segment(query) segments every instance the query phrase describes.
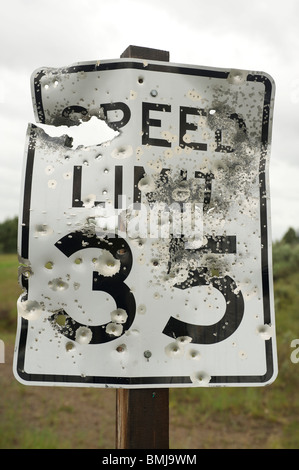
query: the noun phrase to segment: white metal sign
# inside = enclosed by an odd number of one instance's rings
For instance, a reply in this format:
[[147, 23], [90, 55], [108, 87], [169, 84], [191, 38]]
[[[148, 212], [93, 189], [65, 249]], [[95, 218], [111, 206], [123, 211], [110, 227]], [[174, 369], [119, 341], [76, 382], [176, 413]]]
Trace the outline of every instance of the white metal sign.
[[78, 125], [96, 115], [120, 134], [105, 144], [73, 147], [69, 136], [49, 137], [40, 127], [29, 125], [26, 144], [19, 232], [20, 274], [24, 292], [18, 302], [19, 316], [14, 369], [17, 379], [26, 384], [105, 387], [256, 386], [271, 383], [277, 374], [274, 320], [269, 211], [268, 164], [272, 121], [274, 86], [272, 79], [264, 73], [208, 68], [134, 59], [120, 59], [93, 63], [82, 63], [61, 69], [43, 68], [33, 73], [32, 86], [34, 108], [37, 122], [54, 125]]

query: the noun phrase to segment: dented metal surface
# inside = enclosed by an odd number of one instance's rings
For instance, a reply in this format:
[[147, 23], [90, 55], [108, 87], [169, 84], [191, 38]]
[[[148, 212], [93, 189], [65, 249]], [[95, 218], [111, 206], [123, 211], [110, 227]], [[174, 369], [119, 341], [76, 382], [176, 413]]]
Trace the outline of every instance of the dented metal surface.
[[78, 126], [96, 116], [119, 134], [110, 141], [96, 145], [73, 147], [70, 136], [50, 137], [43, 129], [32, 124], [28, 127], [24, 168], [19, 233], [20, 278], [24, 291], [18, 302], [18, 328], [14, 366], [16, 376], [22, 383], [46, 385], [134, 387], [226, 386], [264, 385], [273, 381], [277, 373], [272, 281], [268, 170], [273, 108], [274, 86], [272, 79], [264, 73], [207, 68], [134, 59], [120, 59], [108, 61], [77, 64], [62, 69], [42, 68], [32, 75], [33, 105], [37, 122], [54, 126]]

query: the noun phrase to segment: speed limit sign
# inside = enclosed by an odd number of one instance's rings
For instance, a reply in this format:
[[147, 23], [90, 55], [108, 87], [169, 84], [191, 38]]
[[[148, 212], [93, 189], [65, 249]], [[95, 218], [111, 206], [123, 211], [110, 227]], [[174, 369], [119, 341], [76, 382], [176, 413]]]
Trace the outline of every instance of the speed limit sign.
[[16, 378], [24, 384], [136, 388], [140, 387], [255, 386], [271, 383], [277, 374], [269, 218], [268, 169], [274, 94], [274, 81], [266, 74], [240, 70], [230, 70], [125, 58], [114, 60], [81, 63], [60, 69], [42, 68], [32, 75], [32, 94], [36, 121], [43, 124], [78, 126], [94, 117], [104, 121], [119, 134], [110, 141], [96, 145], [74, 147], [69, 136], [51, 137], [40, 127], [30, 123], [27, 134], [19, 228], [20, 277], [24, 291], [18, 302], [18, 323], [14, 367]]

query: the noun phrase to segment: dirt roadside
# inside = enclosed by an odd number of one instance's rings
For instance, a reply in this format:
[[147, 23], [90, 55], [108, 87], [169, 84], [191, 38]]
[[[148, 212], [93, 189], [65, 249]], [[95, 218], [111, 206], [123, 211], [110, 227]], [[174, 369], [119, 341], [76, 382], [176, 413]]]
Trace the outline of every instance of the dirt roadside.
[[[0, 439], [0, 448], [43, 448], [42, 439], [44, 438], [45, 448], [115, 449], [116, 391], [112, 389], [97, 389], [83, 388], [23, 386], [17, 382], [13, 375], [12, 369], [13, 347], [9, 345], [5, 351], [5, 364], [0, 364], [0, 379], [1, 389], [0, 412], [2, 425]], [[199, 416], [191, 424], [176, 409], [170, 408], [170, 448], [175, 449], [255, 449], [270, 448], [272, 443], [278, 439], [281, 431], [278, 425], [267, 425], [263, 421], [251, 419], [244, 416], [233, 416], [224, 422], [216, 417], [202, 424]]]

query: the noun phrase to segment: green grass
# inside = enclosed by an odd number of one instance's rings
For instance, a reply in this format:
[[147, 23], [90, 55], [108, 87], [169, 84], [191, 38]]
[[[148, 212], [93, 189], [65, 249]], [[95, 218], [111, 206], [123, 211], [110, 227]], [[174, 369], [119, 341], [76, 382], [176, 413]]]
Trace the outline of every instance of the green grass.
[[[170, 444], [172, 448], [205, 447], [250, 448], [254, 447], [280, 449], [299, 448], [299, 364], [293, 364], [290, 359], [292, 350], [290, 346], [292, 340], [299, 337], [299, 272], [288, 272], [284, 266], [284, 275], [275, 281], [275, 299], [279, 368], [279, 376], [271, 386], [259, 388], [179, 388], [170, 390]], [[0, 402], [0, 448], [35, 448], [86, 448], [91, 447], [110, 448], [113, 444], [115, 420], [114, 409], [114, 396], [111, 390], [74, 389], [41, 387], [24, 387], [12, 378], [2, 380], [1, 369], [4, 365], [0, 364], [1, 395]], [[16, 301], [21, 292], [17, 279], [17, 271], [18, 263], [16, 255], [0, 255], [0, 338], [4, 340], [6, 345], [13, 345], [16, 326]]]
[[15, 332], [17, 313], [16, 302], [22, 290], [18, 283], [18, 260], [16, 254], [2, 254], [0, 257], [0, 336], [2, 340], [5, 340], [8, 335]]

